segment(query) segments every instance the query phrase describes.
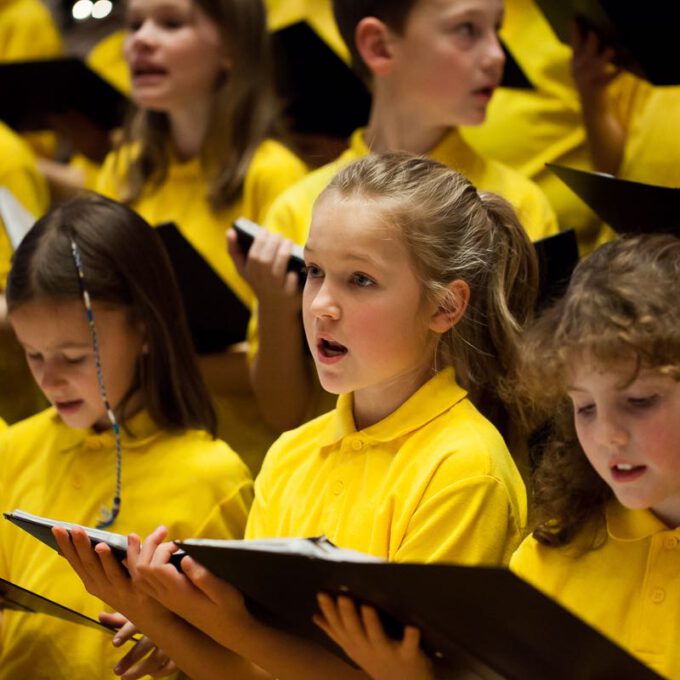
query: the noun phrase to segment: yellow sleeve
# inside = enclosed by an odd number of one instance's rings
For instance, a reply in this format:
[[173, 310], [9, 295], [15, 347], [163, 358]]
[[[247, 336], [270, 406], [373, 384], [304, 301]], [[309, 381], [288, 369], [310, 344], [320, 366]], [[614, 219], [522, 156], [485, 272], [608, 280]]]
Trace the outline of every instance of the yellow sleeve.
[[233, 476], [235, 482], [232, 490], [219, 504], [200, 525], [196, 532], [195, 536], [201, 538], [240, 539], [244, 537], [245, 529], [247, 520], [253, 500], [253, 482], [243, 463], [239, 460], [238, 470], [234, 465]]
[[123, 200], [124, 184], [123, 180], [127, 155], [124, 149], [111, 151], [106, 157], [96, 177], [94, 184], [95, 191], [109, 198], [117, 200]]
[[282, 145], [272, 140], [266, 140], [258, 149], [248, 169], [244, 187], [244, 214], [251, 216], [254, 221], [262, 223], [267, 212], [276, 198], [285, 190], [306, 175], [307, 167], [294, 153]]
[[[450, 484], [432, 494], [421, 503], [411, 518], [406, 536], [395, 557], [398, 562], [453, 562], [461, 564], [506, 565], [519, 543], [522, 529], [521, 522], [513, 510], [513, 504], [506, 486], [493, 476], [478, 476]], [[525, 493], [523, 488], [516, 491]], [[446, 477], [452, 479], [450, 472]]]
[[0, 61], [19, 61], [31, 59], [48, 58], [60, 56], [63, 50], [61, 37], [54, 21], [48, 9], [37, 0], [21, 0], [10, 4], [4, 9], [0, 11]]
[[[37, 218], [43, 215], [49, 206], [49, 192], [46, 181], [39, 171], [33, 154], [27, 144], [19, 137], [9, 130], [0, 125], [0, 186], [6, 186], [21, 204], [33, 215]], [[0, 221], [0, 290], [5, 289], [12, 253], [12, 249], [1, 219]]]

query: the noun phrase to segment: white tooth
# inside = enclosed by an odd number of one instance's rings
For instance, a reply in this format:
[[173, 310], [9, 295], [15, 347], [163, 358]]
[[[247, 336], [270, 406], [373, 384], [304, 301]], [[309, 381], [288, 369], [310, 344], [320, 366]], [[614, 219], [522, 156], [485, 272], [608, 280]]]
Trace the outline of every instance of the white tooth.
[[615, 467], [619, 470], [625, 471], [629, 471], [633, 469], [634, 466], [630, 464], [619, 464]]

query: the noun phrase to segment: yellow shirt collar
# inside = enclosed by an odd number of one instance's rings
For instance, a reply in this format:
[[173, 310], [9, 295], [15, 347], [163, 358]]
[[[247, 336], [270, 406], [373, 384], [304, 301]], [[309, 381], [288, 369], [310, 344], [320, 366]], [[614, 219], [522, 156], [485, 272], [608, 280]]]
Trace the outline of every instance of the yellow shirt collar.
[[[98, 432], [91, 428], [86, 429], [72, 428], [62, 422], [55, 409], [52, 417], [56, 425], [64, 429], [60, 450], [66, 452], [83, 445], [88, 445], [92, 448], [105, 449], [113, 449], [115, 445], [115, 436], [111, 429], [102, 432]], [[142, 410], [127, 420], [127, 427], [121, 427], [121, 443], [123, 451], [145, 446], [162, 432], [146, 410]]]
[[[641, 509], [630, 509], [626, 508], [616, 501], [612, 501], [606, 507], [605, 513], [608, 533], [611, 538], [621, 541], [632, 541], [643, 540], [659, 532], [673, 531], [650, 511]], [[674, 530], [680, 532], [680, 528]]]
[[[480, 176], [484, 171], [482, 158], [464, 141], [457, 128], [451, 128], [435, 147], [427, 153], [428, 157], [458, 171], [468, 178], [475, 178]], [[369, 154], [370, 150], [365, 140], [366, 128], [358, 128], [350, 137], [349, 149], [352, 155], [359, 157]]]
[[[414, 431], [440, 415], [465, 398], [468, 393], [457, 384], [453, 368], [449, 367], [436, 374], [395, 411], [379, 422], [361, 431], [366, 437], [379, 441], [392, 441]], [[320, 446], [331, 446], [347, 436], [357, 432], [353, 416], [353, 397], [350, 393], [340, 395], [335, 410], [326, 427], [321, 433], [319, 440]]]

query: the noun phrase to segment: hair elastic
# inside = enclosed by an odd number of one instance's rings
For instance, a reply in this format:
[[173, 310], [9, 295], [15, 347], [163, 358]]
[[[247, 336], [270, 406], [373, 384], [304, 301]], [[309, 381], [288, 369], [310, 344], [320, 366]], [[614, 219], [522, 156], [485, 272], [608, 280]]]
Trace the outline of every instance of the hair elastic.
[[95, 528], [102, 529], [110, 527], [118, 516], [121, 504], [121, 464], [122, 460], [121, 447], [120, 427], [108, 398], [104, 382], [100, 356], [98, 339], [90, 297], [85, 280], [80, 251], [73, 237], [71, 237], [70, 241], [74, 261], [78, 276], [79, 285], [86, 311], [94, 355], [96, 370], [100, 393], [115, 436], [116, 458], [116, 487], [111, 510], [102, 507], [102, 518]]

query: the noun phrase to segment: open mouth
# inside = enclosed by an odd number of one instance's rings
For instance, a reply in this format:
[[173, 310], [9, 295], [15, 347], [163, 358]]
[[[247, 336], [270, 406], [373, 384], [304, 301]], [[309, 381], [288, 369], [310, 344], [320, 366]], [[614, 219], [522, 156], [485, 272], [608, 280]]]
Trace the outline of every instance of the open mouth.
[[636, 465], [624, 463], [614, 465], [610, 468], [612, 475], [616, 481], [629, 481], [637, 478], [645, 472], [647, 466], [641, 465]]
[[60, 411], [68, 411], [76, 409], [82, 404], [82, 399], [77, 399], [75, 400], [68, 400], [54, 401], [54, 407]]
[[319, 353], [322, 357], [330, 359], [345, 355], [349, 351], [346, 347], [339, 343], [326, 339], [320, 339], [317, 345]]
[[132, 70], [132, 74], [133, 78], [137, 78], [154, 77], [163, 76], [167, 74], [167, 70], [157, 66], [145, 64], [135, 66]]

